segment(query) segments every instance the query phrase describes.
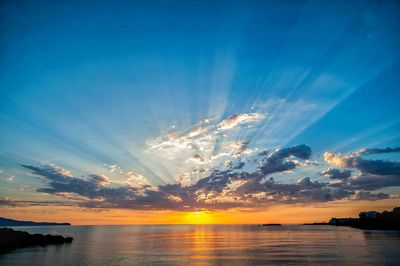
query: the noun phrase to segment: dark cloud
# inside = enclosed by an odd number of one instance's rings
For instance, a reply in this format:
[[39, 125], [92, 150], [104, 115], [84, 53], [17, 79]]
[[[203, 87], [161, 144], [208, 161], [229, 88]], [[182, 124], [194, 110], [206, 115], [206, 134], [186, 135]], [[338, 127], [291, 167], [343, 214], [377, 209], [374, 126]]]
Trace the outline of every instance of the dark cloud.
[[310, 187], [315, 186], [315, 187], [319, 187], [322, 185], [316, 180], [313, 181], [309, 178], [311, 177], [304, 177], [300, 179], [299, 179], [297, 183], [302, 186], [306, 187]]
[[353, 177], [349, 180], [349, 185], [354, 188], [357, 189], [368, 190], [370, 191], [387, 187], [400, 186], [400, 179], [398, 176], [388, 175], [380, 175], [364, 174], [360, 174]]
[[396, 176], [400, 179], [400, 162], [387, 161], [381, 160], [368, 160], [360, 159], [356, 161], [355, 166], [364, 173], [379, 175], [392, 175]]
[[[327, 151], [324, 155], [325, 161], [332, 166], [344, 168], [351, 168], [359, 170], [359, 173], [348, 179], [348, 183], [342, 184], [342, 186], [347, 185], [354, 189], [364, 190], [368, 190], [370, 191], [382, 188], [396, 186], [400, 186], [400, 162], [396, 161], [378, 160], [371, 160], [363, 158], [362, 155], [373, 154], [378, 154], [400, 152], [400, 148], [387, 148], [383, 149], [376, 148], [372, 149], [365, 149], [352, 153], [342, 155], [340, 154], [334, 154]], [[341, 175], [351, 170], [344, 170], [340, 173], [336, 168], [333, 173], [333, 175], [337, 174]], [[332, 174], [331, 172], [327, 172], [327, 175]]]
[[45, 165], [40, 167], [29, 165], [20, 164], [22, 166], [29, 169], [33, 171], [32, 173], [37, 175], [40, 176], [45, 177], [53, 181], [61, 182], [65, 182], [69, 177], [69, 173], [66, 171], [60, 168], [50, 165]]
[[76, 205], [72, 203], [68, 203], [64, 201], [60, 202], [56, 201], [38, 201], [18, 200], [5, 197], [0, 197], [0, 206], [11, 207], [18, 207], [37, 206], [71, 206]]
[[0, 206], [7, 206], [11, 207], [22, 206], [20, 205], [22, 204], [17, 201], [10, 199], [11, 198], [0, 197]]
[[292, 160], [291, 157], [296, 157], [300, 159], [306, 159], [310, 158], [311, 154], [311, 148], [305, 145], [299, 145], [291, 147], [276, 150], [268, 155], [262, 162], [259, 168], [260, 172], [265, 175], [294, 169], [298, 164], [296, 160]]
[[[179, 184], [171, 184], [157, 187], [157, 189], [143, 189], [128, 187], [109, 188], [98, 182], [97, 178], [90, 177], [86, 179], [64, 176], [63, 182], [53, 180], [55, 170], [48, 166], [43, 168], [49, 170], [49, 175], [45, 176], [45, 170], [39, 171], [43, 177], [49, 179], [49, 187], [39, 189], [38, 191], [65, 197], [67, 193], [77, 194], [85, 199], [79, 204], [86, 207], [105, 208], [159, 209], [187, 210], [204, 208], [211, 209], [267, 205], [271, 205], [279, 203], [294, 203], [319, 202], [345, 198], [355, 193], [329, 188], [327, 184], [312, 180], [308, 177], [301, 178], [296, 184], [286, 184], [276, 183], [272, 177], [266, 180], [259, 179], [258, 174], [245, 172], [239, 173], [234, 173], [230, 171], [215, 171], [209, 177], [202, 179], [190, 186], [183, 186]], [[236, 181], [240, 181], [240, 185], [234, 189], [227, 188]], [[235, 201], [222, 201], [223, 197], [229, 197]], [[203, 199], [201, 195], [207, 196]], [[259, 197], [254, 195], [258, 193]]]
[[400, 162], [380, 160], [370, 160], [364, 159], [360, 156], [356, 155], [347, 155], [347, 156], [331, 154], [325, 154], [326, 161], [331, 165], [344, 168], [355, 168], [359, 170], [364, 173], [370, 174], [383, 175], [393, 175], [400, 176]]
[[[43, 166], [21, 165], [46, 180], [46, 186], [39, 188], [39, 192], [56, 195], [68, 200], [72, 199], [81, 206], [93, 208], [125, 208], [146, 210], [157, 209], [191, 210], [202, 209], [223, 209], [235, 207], [253, 207], [277, 204], [322, 202], [348, 198], [357, 199], [382, 199], [390, 196], [383, 193], [372, 193], [371, 190], [392, 185], [400, 185], [395, 175], [385, 175], [391, 179], [371, 180], [371, 175], [362, 175], [350, 178], [350, 170], [329, 169], [321, 174], [336, 182], [324, 183], [309, 177], [301, 177], [297, 183], [288, 183], [276, 182], [274, 178], [268, 175], [293, 169], [302, 165], [311, 155], [311, 149], [303, 144], [266, 153], [259, 166], [254, 172], [242, 171], [236, 171], [239, 169], [229, 169], [224, 171], [214, 170], [206, 177], [191, 185], [173, 184], [162, 185], [155, 187], [135, 187], [128, 185], [111, 183], [106, 176], [92, 175], [84, 177], [74, 177], [69, 172], [57, 167], [47, 165]], [[357, 157], [331, 155], [330, 159], [341, 165], [346, 160]], [[374, 167], [361, 166], [372, 172], [380, 172]], [[375, 175], [374, 178], [382, 178], [383, 175]], [[372, 161], [376, 164], [381, 161]], [[394, 167], [391, 171], [397, 171]]]
[[400, 148], [389, 148], [381, 149], [376, 148], [372, 149], [364, 149], [360, 151], [344, 155], [325, 152], [324, 157], [325, 161], [330, 165], [339, 167], [344, 168], [355, 168], [361, 171], [362, 173], [378, 175], [394, 175], [400, 177], [400, 162], [395, 161], [377, 160], [371, 160], [362, 158], [362, 155], [368, 154], [387, 153], [400, 152]]
[[98, 185], [105, 185], [109, 183], [110, 182], [108, 178], [109, 177], [97, 175], [92, 175], [89, 177], [93, 180], [91, 181], [95, 183]]
[[[48, 186], [38, 189], [38, 191], [68, 198], [68, 195], [78, 195], [81, 199], [80, 206], [99, 208], [161, 209], [189, 210], [202, 208], [213, 209], [266, 205], [270, 205], [278, 203], [309, 202], [333, 200], [345, 197], [350, 193], [339, 193], [327, 187], [327, 184], [321, 183], [308, 177], [301, 178], [296, 184], [286, 184], [276, 183], [272, 177], [264, 181], [258, 172], [251, 173], [245, 172], [235, 173], [230, 170], [224, 171], [215, 171], [209, 176], [190, 186], [183, 186], [179, 184], [170, 184], [156, 187], [138, 188], [129, 186], [113, 187], [105, 186], [109, 179], [99, 176], [89, 176], [85, 178], [74, 177], [61, 169], [53, 166], [36, 167], [32, 166], [23, 166], [29, 169], [34, 169], [35, 173], [48, 180]], [[238, 186], [230, 188], [235, 182], [239, 182]], [[231, 201], [225, 201], [228, 197]], [[254, 195], [259, 193], [259, 197]]]
[[351, 176], [351, 170], [345, 170], [341, 171], [338, 169], [334, 168], [330, 168], [327, 170], [322, 172], [321, 175], [327, 177], [331, 179], [340, 179], [345, 180]]
[[400, 147], [392, 148], [388, 147], [383, 149], [377, 148], [369, 148], [361, 150], [360, 153], [363, 154], [367, 155], [368, 154], [376, 154], [387, 153], [391, 153], [400, 152]]
[[354, 199], [357, 200], [380, 200], [389, 198], [389, 195], [385, 193], [372, 193], [368, 191], [357, 191], [354, 196]]

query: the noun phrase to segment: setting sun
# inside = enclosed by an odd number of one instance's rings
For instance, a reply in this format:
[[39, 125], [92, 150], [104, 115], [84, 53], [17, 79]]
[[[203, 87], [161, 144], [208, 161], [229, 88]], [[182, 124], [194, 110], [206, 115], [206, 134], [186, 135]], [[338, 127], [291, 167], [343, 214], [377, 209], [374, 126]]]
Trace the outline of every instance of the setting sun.
[[213, 221], [213, 219], [212, 215], [208, 212], [204, 211], [197, 211], [195, 212], [191, 212], [186, 215], [185, 220], [188, 224], [211, 224]]

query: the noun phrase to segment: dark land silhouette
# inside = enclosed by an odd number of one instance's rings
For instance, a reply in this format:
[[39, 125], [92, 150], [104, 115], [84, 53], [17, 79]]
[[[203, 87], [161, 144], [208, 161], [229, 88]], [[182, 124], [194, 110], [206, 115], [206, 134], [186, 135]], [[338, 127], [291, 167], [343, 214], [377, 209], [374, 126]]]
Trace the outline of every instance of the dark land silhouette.
[[325, 225], [344, 226], [348, 226], [361, 229], [378, 230], [400, 230], [400, 207], [396, 207], [391, 211], [385, 211], [381, 212], [373, 211], [367, 211], [359, 213], [359, 218], [331, 218], [328, 223], [313, 223], [316, 225], [327, 224]]
[[15, 226], [69, 226], [72, 224], [68, 223], [63, 223], [45, 222], [40, 222], [26, 221], [22, 221], [6, 218], [0, 217], [0, 226], [4, 227]]
[[262, 224], [262, 226], [281, 226], [281, 224], [275, 223], [271, 223], [267, 224]]
[[44, 246], [52, 244], [60, 244], [71, 243], [74, 239], [71, 237], [65, 237], [58, 235], [29, 234], [29, 233], [22, 231], [16, 231], [10, 228], [0, 228], [0, 254], [20, 248], [36, 246]]

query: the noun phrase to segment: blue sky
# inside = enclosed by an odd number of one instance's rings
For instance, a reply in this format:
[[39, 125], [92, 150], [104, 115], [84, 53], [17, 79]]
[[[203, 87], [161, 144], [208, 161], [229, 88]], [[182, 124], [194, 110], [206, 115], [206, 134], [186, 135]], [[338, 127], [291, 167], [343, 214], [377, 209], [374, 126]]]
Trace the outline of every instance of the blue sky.
[[[83, 201], [88, 206], [101, 196], [82, 193], [76, 187], [72, 188], [72, 181], [86, 181], [81, 186], [99, 186], [94, 189], [108, 199], [112, 197], [102, 190], [103, 186], [111, 189], [135, 187], [133, 208], [138, 208], [137, 193], [151, 197], [146, 185], [183, 200], [189, 194], [199, 196], [197, 202], [188, 205], [206, 209], [205, 200], [193, 191], [206, 191], [195, 182], [215, 176], [215, 171], [231, 171], [223, 177], [228, 179], [215, 194], [228, 196], [227, 188], [236, 189], [251, 177], [264, 186], [263, 191], [252, 191], [247, 194], [264, 193], [264, 201], [269, 192], [265, 187], [266, 179], [273, 177], [275, 183], [311, 186], [310, 180], [328, 184], [335, 177], [322, 173], [331, 167], [352, 171], [345, 189], [331, 193], [339, 199], [367, 193], [384, 193], [388, 197], [400, 195], [399, 152], [383, 149], [400, 147], [400, 39], [399, 30], [400, 10], [397, 1], [114, 1], [101, 1], [95, 5], [78, 1], [44, 2], [7, 1], [1, 4], [0, 109], [0, 197], [11, 200]], [[284, 167], [263, 172], [274, 157], [282, 155]], [[176, 183], [183, 187], [193, 187], [190, 192], [172, 191], [157, 187]], [[363, 164], [364, 159], [378, 168], [377, 162], [389, 162], [382, 166], [388, 172], [372, 171]], [[312, 148], [312, 154], [297, 156], [298, 144]], [[340, 157], [340, 163], [323, 156], [328, 151]], [[364, 187], [356, 185], [360, 178], [376, 185]], [[338, 186], [333, 185], [314, 192], [319, 195]], [[230, 173], [247, 173], [248, 177], [233, 178]], [[366, 148], [381, 148], [380, 152], [359, 152]], [[317, 196], [307, 196], [305, 202], [322, 200]], [[113, 201], [108, 206], [127, 207]], [[292, 186], [278, 189], [292, 192]], [[71, 187], [60, 189], [58, 182]], [[65, 179], [53, 178], [56, 172]], [[213, 203], [226, 200], [211, 198]], [[167, 208], [180, 208], [168, 204]]]

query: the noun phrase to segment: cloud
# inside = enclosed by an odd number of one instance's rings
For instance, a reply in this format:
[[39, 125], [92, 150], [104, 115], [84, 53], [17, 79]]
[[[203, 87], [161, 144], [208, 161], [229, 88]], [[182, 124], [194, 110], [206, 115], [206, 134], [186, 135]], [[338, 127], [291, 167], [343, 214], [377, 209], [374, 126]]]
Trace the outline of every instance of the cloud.
[[368, 191], [357, 191], [353, 197], [353, 199], [358, 200], [380, 200], [389, 198], [389, 195], [384, 193], [372, 193]]
[[0, 206], [11, 207], [18, 207], [37, 206], [72, 206], [76, 205], [74, 203], [70, 203], [63, 201], [34, 201], [22, 200], [18, 200], [6, 197], [0, 197]]
[[346, 170], [340, 171], [340, 169], [332, 168], [328, 168], [328, 169], [322, 172], [321, 175], [327, 177], [331, 179], [340, 179], [345, 180], [351, 176], [351, 170]]
[[[143, 156], [148, 156], [149, 160], [155, 161], [159, 164], [161, 163], [171, 172], [169, 176], [185, 176], [189, 183], [193, 183], [202, 178], [207, 176], [212, 170], [223, 167], [227, 160], [240, 160], [252, 154], [254, 150], [249, 146], [249, 142], [242, 137], [250, 135], [258, 129], [252, 126], [268, 117], [266, 114], [253, 112], [254, 113], [242, 113], [233, 115], [221, 120], [215, 119], [207, 119], [198, 123], [191, 129], [181, 132], [175, 128], [167, 134], [151, 139], [146, 142], [146, 149]], [[200, 173], [195, 171], [201, 164], [204, 171]]]
[[[372, 149], [363, 149], [352, 153], [341, 155], [343, 154], [336, 154], [329, 152], [324, 152], [324, 160], [331, 166], [346, 168], [356, 169], [360, 172], [348, 179], [348, 185], [355, 189], [368, 190], [370, 191], [382, 188], [394, 186], [400, 186], [400, 162], [383, 160], [373, 160], [365, 159], [361, 156], [371, 154], [378, 154], [400, 152], [400, 148], [387, 148], [383, 149], [376, 148]], [[351, 170], [344, 170], [340, 175], [346, 173]], [[338, 174], [337, 170], [333, 171]]]
[[[147, 185], [140, 187], [134, 187], [127, 182], [117, 183], [110, 182], [107, 176], [91, 175], [84, 177], [75, 177], [70, 172], [53, 165], [34, 166], [30, 165], [21, 165], [47, 181], [47, 185], [38, 189], [37, 191], [58, 196], [82, 206], [90, 208], [124, 208], [145, 210], [164, 209], [182, 210], [213, 209], [224, 209], [236, 207], [263, 207], [276, 204], [309, 203], [330, 201], [342, 199], [369, 199], [374, 200], [388, 197], [389, 195], [382, 193], [365, 192], [370, 188], [361, 183], [361, 177], [357, 180], [353, 179], [340, 185], [320, 182], [307, 176], [298, 179], [297, 183], [290, 183], [276, 182], [274, 178], [268, 175], [279, 173], [304, 165], [301, 161], [308, 160], [311, 155], [311, 149], [305, 145], [298, 145], [263, 153], [259, 166], [253, 171], [244, 170], [238, 171], [242, 167], [231, 167], [226, 170], [214, 170], [207, 176], [191, 184], [185, 185], [181, 183], [162, 185], [156, 187]], [[329, 169], [325, 174], [331, 176], [342, 175], [341, 181], [345, 180], [343, 176], [348, 173]]]
[[[400, 177], [400, 162], [393, 161], [377, 160], [373, 160], [363, 159], [360, 155], [368, 154], [390, 152], [395, 152], [400, 150], [397, 148], [392, 149], [388, 148], [386, 149], [367, 149], [363, 150], [353, 153], [343, 155], [339, 154], [335, 154], [330, 152], [324, 152], [324, 158], [327, 163], [332, 166], [344, 168], [356, 168], [365, 173], [379, 175], [394, 175]], [[374, 150], [374, 152], [370, 151]]]
[[296, 182], [301, 186], [306, 187], [317, 186], [315, 187], [320, 187], [320, 183], [317, 180], [311, 181], [310, 177], [304, 177], [300, 179]]
[[90, 177], [92, 181], [93, 182], [100, 186], [103, 186], [109, 183], [110, 183], [109, 178], [107, 176], [101, 175], [90, 175]]
[[[201, 168], [198, 169], [204, 176], [194, 181], [155, 186], [148, 184], [145, 177], [133, 172], [128, 172], [115, 165], [108, 169], [118, 169], [128, 176], [126, 181], [113, 181], [103, 175], [88, 175], [81, 177], [77, 177], [70, 172], [54, 165], [21, 165], [46, 182], [43, 186], [37, 189], [38, 192], [55, 195], [64, 199], [67, 204], [76, 204], [80, 206], [91, 208], [125, 208], [141, 210], [162, 210], [166, 209], [190, 211], [201, 209], [207, 209], [212, 210], [239, 207], [264, 207], [278, 204], [311, 203], [333, 201], [342, 199], [359, 200], [378, 200], [390, 197], [390, 195], [374, 190], [391, 186], [400, 186], [400, 179], [397, 173], [397, 162], [364, 159], [363, 156], [372, 152], [392, 152], [396, 149], [382, 149], [365, 152], [358, 151], [344, 155], [325, 152], [324, 158], [328, 165], [335, 168], [329, 168], [319, 174], [315, 171], [316, 179], [309, 175], [287, 182], [281, 178], [277, 181], [272, 175], [290, 172], [293, 177], [296, 169], [311, 165], [310, 160], [312, 153], [311, 148], [303, 144], [255, 153], [246, 161], [234, 156], [224, 162], [224, 166], [207, 171]], [[200, 162], [207, 159], [196, 153], [189, 158]], [[0, 204], [9, 205], [15, 204], [4, 199]], [[320, 176], [329, 177], [327, 182], [321, 181]], [[35, 204], [33, 203], [17, 203], [21, 204]], [[351, 177], [353, 171], [357, 172]]]
[[349, 180], [350, 182], [349, 183], [352, 187], [356, 189], [369, 190], [374, 190], [383, 188], [387, 187], [400, 186], [400, 180], [399, 176], [389, 175], [376, 175], [359, 173], [359, 174], [354, 176]]
[[219, 129], [222, 130], [227, 130], [232, 129], [242, 124], [244, 124], [256, 122], [263, 120], [265, 117], [265, 115], [258, 113], [249, 113], [247, 114], [235, 114], [222, 121], [218, 124]]
[[19, 202], [6, 197], [0, 197], [0, 206], [7, 206], [12, 207], [21, 206], [23, 205], [19, 203]]
[[230, 169], [240, 169], [244, 167], [245, 163], [243, 161], [239, 160], [231, 161], [233, 160], [229, 160], [225, 161], [225, 166], [229, 168]]
[[369, 148], [363, 149], [359, 151], [358, 150], [358, 154], [366, 154], [364, 155], [370, 154], [374, 154], [391, 153], [400, 152], [400, 147], [392, 148], [388, 147], [383, 149], [377, 148]]
[[40, 167], [36, 166], [28, 165], [21, 164], [21, 166], [29, 169], [33, 171], [32, 173], [38, 175], [38, 176], [42, 176], [55, 181], [62, 182], [66, 180], [70, 177], [70, 172], [66, 170], [53, 165], [45, 165]]
[[125, 174], [129, 177], [128, 178], [124, 183], [128, 185], [138, 187], [136, 186], [143, 187], [149, 187], [151, 186], [147, 179], [141, 175], [132, 171], [130, 171]]
[[[251, 108], [251, 112], [238, 113], [227, 117], [215, 117], [201, 120], [192, 127], [184, 130], [177, 126], [170, 127], [159, 136], [148, 140], [146, 144], [145, 151], [140, 157], [156, 167], [155, 172], [167, 183], [174, 179], [185, 184], [193, 184], [199, 180], [208, 176], [215, 169], [223, 170], [230, 169], [235, 170], [244, 169], [248, 170], [248, 166], [253, 167], [260, 162], [257, 156], [262, 150], [267, 149], [273, 152], [275, 147], [287, 142], [295, 136], [309, 120], [308, 115], [312, 116], [319, 107], [319, 104], [300, 101], [287, 101], [283, 99], [269, 99], [268, 101], [257, 103]], [[292, 159], [288, 157], [277, 163], [277, 167], [285, 168], [290, 171], [300, 166], [298, 161]], [[266, 163], [264, 171], [273, 171], [272, 158]], [[231, 168], [230, 161], [238, 165]]]
[[311, 154], [311, 148], [305, 145], [299, 145], [295, 146], [282, 149], [278, 149], [268, 155], [267, 156], [258, 169], [262, 172], [262, 174], [266, 175], [277, 172], [281, 172], [289, 170], [296, 168], [299, 164], [297, 160], [293, 160], [293, 157], [296, 157], [300, 159], [306, 159], [310, 158]]

